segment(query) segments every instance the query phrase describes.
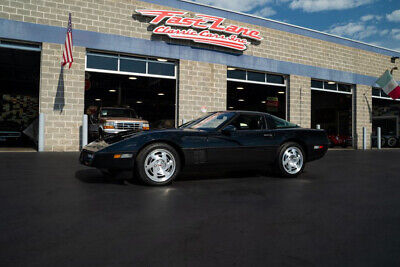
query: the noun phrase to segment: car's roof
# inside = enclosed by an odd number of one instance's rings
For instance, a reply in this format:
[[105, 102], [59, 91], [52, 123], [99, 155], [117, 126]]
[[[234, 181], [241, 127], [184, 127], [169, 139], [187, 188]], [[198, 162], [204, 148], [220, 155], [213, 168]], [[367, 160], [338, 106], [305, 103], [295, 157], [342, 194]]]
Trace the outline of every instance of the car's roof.
[[255, 114], [270, 115], [269, 113], [261, 112], [257, 111], [253, 111], [239, 110], [226, 110], [224, 111], [217, 111], [215, 112], [228, 113], [232, 113], [230, 112], [236, 113], [240, 113]]
[[101, 109], [131, 109], [133, 108], [123, 107], [101, 107]]

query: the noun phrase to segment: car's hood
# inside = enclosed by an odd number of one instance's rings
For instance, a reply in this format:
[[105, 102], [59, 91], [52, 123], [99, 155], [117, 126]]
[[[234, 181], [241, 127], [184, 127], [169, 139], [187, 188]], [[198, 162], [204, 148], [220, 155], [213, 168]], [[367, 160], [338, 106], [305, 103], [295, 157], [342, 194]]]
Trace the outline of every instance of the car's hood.
[[106, 137], [103, 139], [99, 139], [85, 146], [83, 149], [94, 152], [98, 151], [109, 146], [113, 144], [124, 140], [141, 136], [146, 135], [165, 133], [192, 132], [204, 132], [204, 130], [195, 129], [179, 128], [178, 129], [174, 128], [172, 129], [165, 129], [145, 131], [138, 130], [134, 130], [122, 132], [117, 134]]

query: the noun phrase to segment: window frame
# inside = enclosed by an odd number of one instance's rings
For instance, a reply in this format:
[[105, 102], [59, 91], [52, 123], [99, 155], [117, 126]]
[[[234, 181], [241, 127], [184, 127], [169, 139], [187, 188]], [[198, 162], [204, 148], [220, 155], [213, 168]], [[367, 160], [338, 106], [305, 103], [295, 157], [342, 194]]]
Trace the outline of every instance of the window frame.
[[[312, 84], [311, 86], [311, 90], [328, 92], [345, 94], [349, 94], [349, 95], [353, 94], [354, 89], [354, 85], [353, 84], [349, 84], [345, 83], [335, 82], [335, 86], [336, 88], [335, 90], [331, 89], [326, 89], [325, 87], [325, 83], [328, 83], [329, 81], [317, 79], [311, 79], [311, 83], [313, 81], [323, 82], [322, 83], [323, 88], [312, 87]], [[339, 90], [339, 84], [342, 85], [350, 86], [350, 92], [342, 91]]]
[[[395, 99], [395, 100], [389, 97], [382, 96], [382, 92], [383, 92], [381, 88], [377, 87], [372, 87], [371, 90], [371, 94], [372, 98], [387, 100], [396, 101], [400, 101], [400, 99]], [[374, 89], [379, 89], [379, 96], [376, 96], [372, 94], [372, 93]]]
[[243, 113], [239, 113], [229, 121], [223, 128], [227, 127], [228, 126], [237, 119], [241, 117], [239, 116], [258, 116], [262, 118], [264, 123], [264, 128], [262, 129], [239, 129], [236, 127], [235, 127], [237, 132], [242, 132], [246, 131], [253, 132], [257, 132], [262, 131], [269, 130], [268, 124], [264, 114], [259, 114]]
[[[235, 67], [229, 67], [228, 65], [227, 70], [227, 81], [240, 82], [258, 84], [269, 85], [281, 87], [286, 87], [287, 85], [287, 83], [285, 75], [272, 73], [259, 71], [251, 70], [236, 68], [235, 69], [235, 70], [244, 71], [245, 73], [245, 79], [241, 79], [231, 78], [228, 77], [229, 68], [233, 68]], [[258, 81], [248, 80], [248, 73], [250, 72], [264, 74], [264, 81]], [[279, 83], [275, 83], [267, 82], [268, 78], [267, 79], [268, 75], [272, 75], [281, 76], [283, 79], [283, 84]]]
[[[178, 65], [177, 61], [169, 60], [166, 62], [159, 61], [155, 58], [147, 57], [142, 57], [134, 55], [117, 54], [109, 53], [102, 51], [97, 51], [87, 50], [85, 57], [85, 71], [89, 72], [108, 73], [113, 74], [130, 75], [135, 76], [150, 77], [170, 79], [177, 79]], [[96, 68], [87, 68], [88, 59], [88, 55], [103, 57], [109, 57], [117, 59], [117, 70], [108, 70]], [[146, 72], [144, 73], [137, 72], [121, 71], [120, 68], [121, 59], [133, 60], [142, 61], [146, 62]], [[149, 63], [153, 63], [153, 62], [161, 64], [170, 65], [174, 65], [174, 76], [170, 76], [157, 74], [153, 74], [149, 73]]]

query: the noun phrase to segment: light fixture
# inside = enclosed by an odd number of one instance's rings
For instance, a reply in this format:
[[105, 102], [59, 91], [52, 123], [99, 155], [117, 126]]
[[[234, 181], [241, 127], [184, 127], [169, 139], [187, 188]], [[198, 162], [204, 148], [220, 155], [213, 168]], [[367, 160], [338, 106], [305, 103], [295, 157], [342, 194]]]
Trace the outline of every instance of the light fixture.
[[245, 88], [243, 87], [238, 87], [235, 89], [239, 90], [243, 90]]
[[138, 104], [144, 103], [143, 102], [139, 100], [140, 101], [136, 101], [137, 105]]
[[95, 101], [101, 101], [101, 99], [97, 98], [96, 97]]
[[261, 101], [261, 103], [265, 104], [267, 102], [265, 101]]
[[278, 94], [285, 94], [285, 92], [283, 91], [278, 91]]
[[235, 108], [231, 106], [229, 107], [228, 108], [228, 109], [232, 109]]
[[164, 96], [166, 94], [162, 93], [158, 93], [159, 96]]
[[336, 83], [332, 81], [328, 81], [329, 86], [330, 85], [332, 85], [336, 84]]
[[117, 91], [114, 89], [111, 89], [108, 91], [113, 93]]
[[242, 99], [238, 99], [239, 102], [244, 102], [246, 100]]
[[236, 70], [236, 68], [232, 67], [228, 67], [227, 70], [230, 71]]
[[163, 62], [167, 62], [169, 60], [161, 58], [157, 58], [157, 61]]
[[137, 80], [137, 77], [132, 76], [128, 78], [131, 80]]

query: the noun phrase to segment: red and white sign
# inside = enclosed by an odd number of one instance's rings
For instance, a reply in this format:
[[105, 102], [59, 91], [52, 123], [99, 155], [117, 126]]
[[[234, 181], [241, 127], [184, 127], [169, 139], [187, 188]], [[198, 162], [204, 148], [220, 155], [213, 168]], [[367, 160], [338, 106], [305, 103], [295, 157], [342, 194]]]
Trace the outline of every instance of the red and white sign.
[[[198, 43], [208, 44], [244, 51], [250, 43], [247, 39], [251, 39], [259, 41], [263, 39], [260, 35], [260, 31], [234, 25], [223, 26], [222, 24], [225, 20], [225, 18], [200, 14], [196, 14], [196, 18], [184, 17], [187, 12], [162, 10], [136, 10], [136, 12], [144, 16], [151, 16], [155, 18], [149, 24], [158, 25], [165, 20], [165, 24], [157, 27], [153, 30], [154, 34], [166, 35], [174, 39], [178, 39], [191, 40]], [[188, 29], [173, 28], [172, 26], [179, 27]]]

